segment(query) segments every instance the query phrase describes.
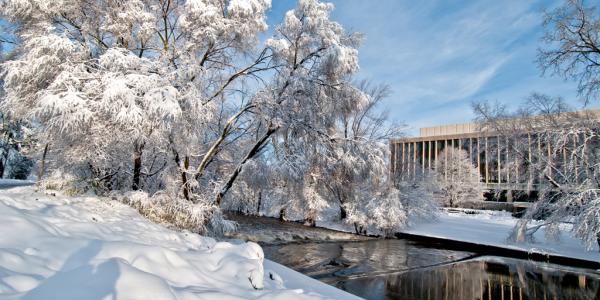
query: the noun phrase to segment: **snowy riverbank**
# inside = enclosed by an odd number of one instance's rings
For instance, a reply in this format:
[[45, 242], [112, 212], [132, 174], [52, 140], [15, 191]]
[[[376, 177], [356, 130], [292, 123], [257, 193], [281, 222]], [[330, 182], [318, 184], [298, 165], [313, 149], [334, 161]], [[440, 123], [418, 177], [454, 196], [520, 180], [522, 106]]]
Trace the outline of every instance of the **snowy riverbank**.
[[174, 231], [144, 219], [134, 209], [115, 201], [93, 197], [77, 197], [55, 196], [35, 193], [33, 187], [15, 187], [0, 191], [0, 299], [102, 299], [106, 297], [117, 299], [235, 299], [259, 298], [264, 299], [319, 299], [324, 298], [351, 299], [356, 297], [270, 261], [264, 260], [262, 249], [255, 243], [243, 243], [235, 244], [217, 241], [191, 233]]
[[[600, 262], [600, 253], [596, 245], [593, 250], [587, 251], [580, 241], [570, 235], [568, 225], [564, 225], [564, 232], [560, 235], [560, 239], [556, 241], [546, 239], [543, 228], [534, 235], [535, 243], [511, 243], [507, 239], [518, 219], [513, 217], [508, 212], [478, 210], [473, 213], [466, 213], [466, 211], [456, 210], [451, 211], [445, 210], [439, 215], [437, 220], [418, 223], [402, 231], [402, 233], [418, 236], [436, 238], [481, 245], [497, 247], [531, 253], [564, 257], [590, 261]], [[348, 232], [353, 231], [351, 226], [332, 222], [317, 222], [317, 226]]]
[[476, 215], [462, 212], [442, 212], [437, 221], [417, 224], [403, 231], [405, 233], [429, 237], [439, 238], [484, 245], [500, 247], [508, 249], [548, 255], [600, 262], [600, 255], [597, 244], [592, 250], [587, 251], [580, 241], [570, 235], [568, 225], [564, 225], [564, 230], [558, 241], [549, 240], [545, 236], [543, 228], [534, 234], [535, 243], [513, 243], [506, 240], [518, 220], [506, 212], [488, 211], [480, 211]]

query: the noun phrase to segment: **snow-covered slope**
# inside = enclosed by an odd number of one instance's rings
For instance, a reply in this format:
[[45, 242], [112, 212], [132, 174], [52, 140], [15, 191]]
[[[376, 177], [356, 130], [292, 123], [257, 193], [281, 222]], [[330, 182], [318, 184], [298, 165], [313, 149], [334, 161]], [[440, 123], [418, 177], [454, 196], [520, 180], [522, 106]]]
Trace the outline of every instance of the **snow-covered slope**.
[[[0, 299], [236, 299], [247, 298], [278, 299], [353, 298], [351, 295], [301, 275], [275, 263], [267, 262], [268, 269], [263, 268], [264, 257], [261, 247], [254, 243], [244, 243], [236, 244], [220, 242], [188, 232], [178, 232], [150, 222], [142, 217], [133, 209], [118, 202], [94, 197], [71, 197], [47, 195], [34, 192], [33, 187], [17, 187], [0, 191]], [[286, 289], [286, 285], [296, 289]]]
[[[593, 250], [587, 251], [580, 241], [570, 234], [570, 225], [564, 224], [562, 232], [558, 241], [549, 240], [544, 235], [544, 231], [540, 230], [534, 234], [535, 243], [519, 243], [509, 242], [508, 237], [519, 219], [512, 217], [509, 212], [478, 210], [469, 210], [476, 213], [467, 213], [459, 209], [452, 209], [452, 211], [444, 210], [436, 220], [418, 222], [400, 232], [420, 236], [445, 239], [469, 243], [492, 246], [531, 253], [546, 254], [596, 262], [600, 262], [600, 253], [595, 245]], [[322, 222], [317, 222], [317, 226], [325, 228], [347, 232], [355, 231], [350, 225], [337, 222]]]
[[571, 236], [569, 232], [569, 225], [565, 224], [559, 241], [548, 240], [544, 235], [544, 231], [540, 230], [534, 234], [536, 243], [511, 243], [506, 240], [518, 220], [506, 212], [478, 211], [477, 215], [460, 212], [451, 213], [447, 212], [442, 213], [436, 222], [423, 222], [405, 230], [402, 232], [416, 235], [440, 238], [505, 248], [515, 250], [581, 259], [586, 260], [600, 262], [600, 254], [596, 245], [592, 251], [586, 251], [584, 247], [579, 240]]

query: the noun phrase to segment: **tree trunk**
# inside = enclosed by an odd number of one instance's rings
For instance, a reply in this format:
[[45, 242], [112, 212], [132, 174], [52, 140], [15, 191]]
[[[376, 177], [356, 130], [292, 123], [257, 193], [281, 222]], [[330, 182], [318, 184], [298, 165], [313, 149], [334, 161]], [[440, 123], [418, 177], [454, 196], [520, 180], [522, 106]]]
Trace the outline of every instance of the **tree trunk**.
[[46, 143], [44, 149], [41, 161], [41, 164], [38, 173], [38, 179], [36, 180], [40, 181], [42, 178], [45, 172], [45, 163], [49, 145], [50, 144]]
[[[191, 200], [189, 198], [189, 192], [190, 190], [188, 184], [187, 172], [189, 167], [189, 156], [185, 156], [184, 161], [184, 169], [181, 173], [182, 186], [184, 198], [187, 200]], [[169, 140], [176, 165], [179, 167], [177, 168], [181, 167], [181, 161], [179, 155], [179, 154], [175, 148], [172, 136], [169, 136]]]
[[183, 190], [184, 199], [189, 200], [189, 189], [187, 177], [187, 173], [189, 166], [189, 156], [185, 156], [184, 161], [184, 169], [181, 174], [181, 175]]
[[286, 221], [286, 212], [285, 208], [281, 208], [283, 209], [280, 209], [280, 213], [279, 218], [280, 221]]
[[344, 206], [345, 201], [344, 203], [343, 197], [340, 191], [338, 191], [338, 198], [340, 206], [340, 220], [344, 220], [347, 216], [347, 212]]
[[276, 132], [279, 127], [277, 126], [270, 125], [267, 131], [255, 144], [250, 150], [241, 162], [240, 162], [231, 175], [228, 180], [221, 189], [221, 190], [217, 196], [215, 202], [217, 206], [220, 206], [223, 198], [231, 187], [238, 176], [241, 172], [245, 163], [259, 153], [266, 143], [268, 139], [272, 134]]
[[258, 200], [257, 211], [257, 215], [260, 215], [261, 204], [262, 200], [262, 194], [260, 190], [258, 193]]
[[137, 143], [134, 149], [134, 158], [133, 179], [132, 188], [135, 192], [135, 190], [139, 190], [141, 188], [140, 183], [141, 172], [142, 164], [143, 144], [139, 145]]
[[230, 133], [234, 124], [243, 113], [253, 108], [255, 105], [249, 104], [239, 111], [227, 121], [218, 139], [213, 144], [204, 156], [197, 169], [194, 177], [196, 181], [202, 176], [205, 169], [212, 160], [219, 150], [221, 144], [225, 141], [227, 137]]
[[340, 209], [340, 220], [343, 220], [347, 218], [347, 212], [345, 208], [341, 204]]

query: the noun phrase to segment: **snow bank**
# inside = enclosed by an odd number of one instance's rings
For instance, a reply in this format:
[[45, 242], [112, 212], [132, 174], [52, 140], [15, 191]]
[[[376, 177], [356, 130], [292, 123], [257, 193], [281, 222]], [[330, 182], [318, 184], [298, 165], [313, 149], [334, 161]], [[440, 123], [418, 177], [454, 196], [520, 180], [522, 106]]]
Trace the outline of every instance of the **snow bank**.
[[359, 241], [370, 240], [371, 238], [357, 235], [340, 231], [307, 226], [294, 222], [282, 222], [277, 219], [266, 217], [245, 216], [236, 214], [229, 214], [227, 218], [239, 224], [238, 230], [234, 232], [229, 232], [225, 235], [231, 238], [268, 244], [277, 244], [295, 242], [302, 242], [309, 241], [313, 242], [320, 241]]
[[220, 242], [188, 232], [177, 232], [147, 221], [133, 209], [121, 203], [95, 197], [70, 197], [36, 194], [31, 186], [0, 190], [0, 299], [243, 299], [250, 298], [273, 299], [294, 299], [351, 298], [349, 294], [310, 279], [284, 267], [266, 261], [269, 267], [266, 273], [263, 268], [264, 256], [261, 247], [252, 242], [236, 244]]
[[592, 251], [586, 251], [584, 245], [577, 239], [568, 234], [570, 228], [565, 224], [560, 237], [558, 241], [548, 240], [544, 235], [544, 231], [540, 230], [534, 234], [535, 243], [513, 243], [506, 240], [518, 220], [506, 212], [486, 211], [477, 211], [478, 213], [472, 214], [459, 211], [454, 213], [445, 211], [441, 213], [437, 221], [418, 224], [401, 232], [417, 235], [481, 244], [528, 252], [575, 258], [584, 260], [600, 262], [600, 254], [596, 245]]
[[8, 179], [7, 179], [0, 179], [0, 188], [4, 188], [20, 186], [26, 186], [35, 184], [35, 181], [31, 180]]
[[[570, 225], [564, 223], [559, 240], [555, 241], [546, 239], [543, 229], [534, 234], [535, 243], [519, 243], [509, 242], [508, 238], [518, 219], [513, 217], [509, 212], [497, 211], [454, 208], [450, 210], [444, 209], [434, 221], [423, 221], [401, 231], [403, 233], [428, 237], [446, 239], [483, 245], [499, 247], [532, 253], [565, 257], [591, 261], [600, 262], [600, 254], [596, 245], [592, 251], [586, 251], [584, 246], [579, 239], [572, 237], [569, 233]], [[330, 222], [320, 221], [316, 226], [346, 232], [354, 232], [353, 228], [348, 224], [337, 222]]]

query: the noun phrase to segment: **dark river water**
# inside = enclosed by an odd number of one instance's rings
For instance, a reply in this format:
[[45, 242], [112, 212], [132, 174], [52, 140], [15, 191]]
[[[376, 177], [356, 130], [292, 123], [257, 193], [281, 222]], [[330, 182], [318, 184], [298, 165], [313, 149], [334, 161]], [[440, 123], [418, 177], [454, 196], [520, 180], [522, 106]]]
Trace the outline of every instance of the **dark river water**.
[[[332, 233], [322, 229], [313, 230], [300, 224], [285, 223], [284, 227], [279, 227], [279, 222], [271, 219], [239, 217], [240, 231], [237, 238], [256, 240], [262, 244], [266, 258], [366, 299], [554, 299], [600, 299], [600, 274], [598, 270], [571, 268], [563, 266], [509, 258], [490, 256], [481, 256], [474, 252], [440, 249], [439, 245], [419, 243], [407, 240], [391, 239], [366, 239], [354, 240], [351, 235]], [[269, 236], [266, 242], [256, 237]], [[294, 233], [286, 235], [287, 230]]]

